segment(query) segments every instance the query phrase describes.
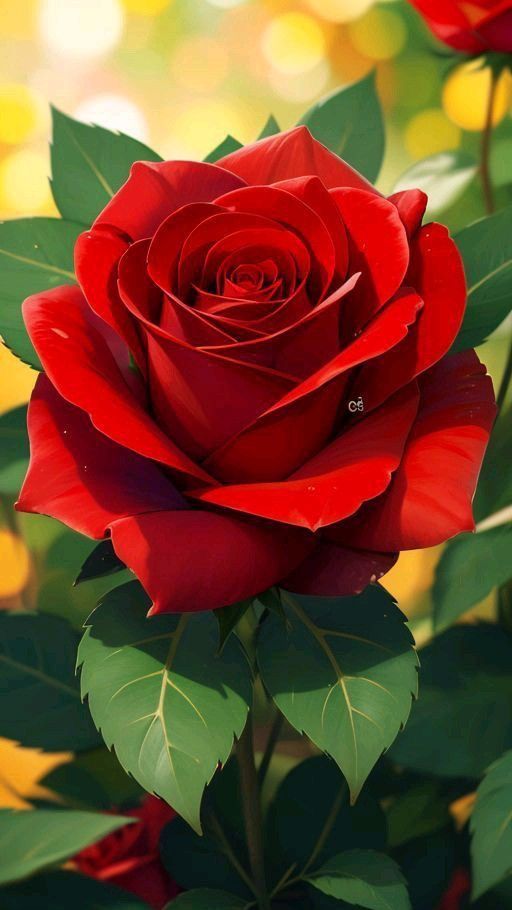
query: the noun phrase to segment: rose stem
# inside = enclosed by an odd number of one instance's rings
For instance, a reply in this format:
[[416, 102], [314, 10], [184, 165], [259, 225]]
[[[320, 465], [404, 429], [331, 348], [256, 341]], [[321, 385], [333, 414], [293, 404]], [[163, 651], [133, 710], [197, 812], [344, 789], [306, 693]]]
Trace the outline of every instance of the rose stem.
[[493, 128], [493, 118], [497, 87], [499, 78], [499, 74], [491, 65], [491, 77], [488, 98], [485, 124], [482, 134], [481, 148], [480, 169], [484, 201], [486, 212], [489, 215], [493, 213], [495, 209], [493, 188], [490, 170], [490, 156]]
[[258, 777], [260, 788], [262, 787], [264, 781], [280, 736], [284, 721], [284, 717], [278, 709], [268, 737], [264, 754], [258, 769]]
[[236, 751], [240, 772], [240, 785], [244, 816], [247, 843], [253, 880], [258, 894], [258, 905], [261, 910], [270, 910], [270, 905], [266, 883], [264, 859], [262, 827], [262, 816], [258, 778], [255, 764], [252, 719], [250, 714], [245, 729], [237, 744]]

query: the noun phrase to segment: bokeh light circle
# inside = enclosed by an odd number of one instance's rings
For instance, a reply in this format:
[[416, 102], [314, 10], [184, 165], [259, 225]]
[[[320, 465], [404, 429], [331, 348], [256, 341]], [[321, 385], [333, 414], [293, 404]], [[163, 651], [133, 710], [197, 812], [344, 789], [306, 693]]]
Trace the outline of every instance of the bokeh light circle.
[[174, 81], [185, 89], [195, 92], [213, 92], [223, 83], [228, 73], [229, 67], [228, 53], [224, 45], [215, 39], [207, 35], [196, 34], [184, 39], [176, 45], [171, 62], [171, 73]]
[[449, 120], [441, 108], [430, 108], [420, 112], [409, 121], [405, 131], [405, 144], [408, 152], [415, 161], [440, 152], [457, 148], [461, 139], [461, 130]]
[[326, 54], [326, 44], [323, 30], [315, 18], [307, 14], [298, 11], [288, 12], [274, 18], [265, 29], [262, 38], [262, 49], [267, 62], [277, 70], [288, 75], [296, 75], [314, 69], [324, 58]]
[[173, 0], [122, 0], [122, 4], [127, 12], [139, 15], [152, 17], [153, 16], [157, 16], [170, 6]]
[[358, 18], [370, 9], [375, 0], [307, 0], [308, 7], [318, 16], [330, 22], [341, 23], [349, 22]]
[[270, 84], [277, 95], [281, 98], [292, 103], [301, 103], [310, 102], [325, 91], [328, 85], [331, 74], [330, 66], [327, 60], [323, 60], [313, 70], [295, 75], [287, 75], [275, 70], [271, 70], [269, 77]]
[[124, 23], [124, 14], [119, 0], [63, 0], [41, 0], [39, 11], [39, 31], [46, 47], [54, 53], [74, 59], [85, 60], [102, 56], [112, 50], [121, 39]]
[[[485, 127], [491, 78], [491, 68], [483, 68], [480, 60], [473, 60], [458, 67], [451, 73], [445, 83], [443, 90], [443, 107], [450, 120], [464, 130], [473, 131], [480, 131]], [[508, 71], [503, 71], [497, 86], [493, 111], [493, 125], [495, 126], [503, 120], [510, 106], [512, 79]]]
[[231, 9], [237, 6], [239, 6], [247, 2], [247, 0], [206, 0], [212, 6], [223, 9]]
[[391, 59], [401, 52], [405, 45], [407, 38], [407, 30], [403, 17], [398, 13], [388, 9], [373, 7], [365, 15], [348, 25], [348, 31], [355, 48], [362, 54], [374, 60], [386, 60]]
[[17, 595], [27, 585], [30, 567], [28, 551], [22, 539], [3, 527], [0, 531], [0, 597], [5, 598]]
[[146, 121], [142, 112], [131, 100], [123, 96], [109, 93], [104, 93], [84, 99], [74, 111], [74, 116], [83, 122], [96, 124], [112, 130], [124, 133], [142, 141], [148, 141], [148, 129]]
[[26, 86], [15, 83], [5, 83], [0, 85], [0, 143], [17, 144], [26, 141], [34, 132], [38, 126], [39, 118], [38, 102], [31, 90]]
[[0, 163], [0, 206], [15, 214], [31, 214], [40, 211], [50, 204], [51, 196], [48, 180], [48, 160], [46, 155], [27, 149], [21, 149], [6, 156]]

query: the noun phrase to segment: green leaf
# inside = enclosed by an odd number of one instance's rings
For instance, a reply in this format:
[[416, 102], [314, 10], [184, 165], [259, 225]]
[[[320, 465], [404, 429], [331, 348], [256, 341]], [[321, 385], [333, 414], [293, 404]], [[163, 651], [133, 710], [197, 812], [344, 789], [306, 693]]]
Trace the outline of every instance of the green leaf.
[[19, 810], [1, 809], [0, 814], [0, 842], [8, 845], [8, 849], [3, 851], [0, 873], [0, 884], [7, 884], [23, 879], [40, 870], [64, 861], [92, 843], [132, 821], [129, 817], [62, 810]]
[[512, 406], [505, 411], [501, 412], [494, 427], [485, 456], [478, 484], [474, 505], [474, 511], [477, 521], [484, 519], [512, 503], [512, 473], [510, 469], [510, 453], [512, 449]]
[[0, 494], [9, 495], [14, 495], [18, 493], [28, 465], [29, 449], [27, 426], [27, 407], [23, 405], [0, 416]]
[[347, 779], [354, 802], [375, 762], [390, 745], [407, 719], [417, 688], [417, 660], [411, 635], [404, 623], [405, 618], [387, 592], [379, 586], [370, 586], [362, 595], [344, 598], [320, 598], [283, 594], [282, 599], [289, 625], [288, 629], [273, 615], [262, 626], [258, 654], [258, 660], [264, 684], [287, 719], [297, 730], [305, 732], [316, 745], [334, 758]]
[[53, 135], [51, 153], [52, 178], [51, 185], [56, 205], [63, 217], [76, 220], [85, 225], [90, 225], [129, 176], [130, 168], [135, 161], [162, 161], [161, 157], [141, 142], [123, 134], [110, 131], [99, 126], [81, 123], [52, 107]]
[[495, 587], [503, 584], [512, 577], [512, 525], [503, 525], [492, 529], [474, 534], [464, 534], [449, 543], [442, 555], [437, 567], [433, 592], [435, 630], [441, 630], [452, 624], [458, 617], [485, 598]]
[[334, 762], [324, 756], [315, 756], [304, 761], [291, 770], [279, 787], [268, 812], [265, 827], [265, 840], [272, 880], [272, 884], [276, 884], [287, 870], [293, 866], [299, 869], [314, 862], [318, 865], [337, 853], [355, 848], [366, 849], [384, 849], [386, 844], [386, 822], [384, 814], [376, 799], [366, 790], [362, 793], [355, 806], [350, 806], [347, 784]]
[[0, 612], [0, 665], [3, 685], [0, 690], [0, 727], [3, 735], [28, 746], [52, 750], [80, 750], [94, 747], [100, 741], [86, 708], [81, 702], [78, 681], [75, 674], [75, 663], [79, 637], [67, 623], [57, 618], [32, 613]]
[[341, 89], [335, 91], [317, 103], [305, 114], [300, 123], [307, 126], [315, 138], [361, 173], [371, 182], [375, 182], [379, 174], [383, 159], [385, 147], [384, 121], [375, 83], [375, 73], [370, 73], [361, 80]]
[[477, 791], [477, 797], [471, 820], [472, 843], [471, 847], [473, 880], [473, 896], [474, 900], [496, 885], [512, 871], [512, 751], [509, 751], [490, 767]]
[[219, 652], [222, 652], [227, 640], [236, 627], [238, 623], [246, 613], [250, 607], [252, 602], [252, 597], [239, 603], [215, 610], [215, 614], [219, 628]]
[[6, 344], [21, 360], [39, 370], [41, 365], [25, 329], [20, 306], [28, 296], [65, 284], [73, 284], [75, 280], [73, 260], [73, 252], [76, 239], [83, 227], [71, 221], [38, 217], [0, 222], [0, 333]]
[[75, 910], [127, 910], [149, 910], [148, 905], [140, 901], [133, 895], [110, 884], [66, 870], [59, 870], [35, 876], [21, 883], [0, 889], [0, 905], [3, 910], [67, 910], [71, 907]]
[[463, 324], [452, 350], [457, 351], [468, 349], [482, 344], [507, 316], [511, 309], [512, 297], [512, 206], [508, 206], [497, 213], [481, 219], [465, 228], [456, 235], [456, 241], [463, 258], [468, 286], [468, 302]]
[[373, 910], [412, 910], [405, 881], [396, 863], [388, 856], [371, 851], [362, 851], [356, 850], [339, 854], [331, 859], [312, 875], [308, 876], [308, 880], [317, 888], [330, 897]]
[[391, 756], [394, 761], [412, 770], [430, 775], [476, 778], [512, 744], [512, 728], [510, 724], [510, 707], [512, 700], [512, 636], [503, 628], [493, 624], [457, 625], [439, 636], [421, 651], [421, 696], [413, 708], [407, 727], [391, 749]]
[[209, 163], [215, 163], [220, 159], [243, 147], [242, 143], [241, 143], [232, 136], [228, 134], [224, 140], [209, 153], [204, 160]]
[[429, 197], [427, 216], [432, 217], [450, 207], [465, 191], [475, 178], [478, 168], [474, 158], [465, 153], [457, 151], [447, 151], [430, 156], [416, 163], [403, 174], [395, 187], [395, 192], [418, 188], [424, 191]]
[[67, 762], [53, 770], [40, 781], [42, 786], [54, 792], [69, 808], [90, 809], [109, 809], [113, 806], [121, 808], [129, 808], [139, 803], [143, 793], [142, 789], [122, 768], [115, 755], [104, 746], [77, 754], [72, 762]]
[[258, 136], [258, 140], [264, 139], [277, 134], [281, 131], [276, 119], [273, 115], [270, 115], [267, 120], [263, 128]]
[[231, 751], [234, 736], [239, 737], [244, 727], [252, 692], [249, 666], [235, 636], [227, 642], [221, 656], [217, 656], [218, 642], [217, 622], [211, 613], [161, 615], [146, 619], [150, 601], [138, 583], [130, 582], [109, 592], [91, 616], [79, 650], [79, 662], [82, 666], [82, 694], [88, 696], [91, 713], [108, 746], [114, 746], [121, 765], [147, 790], [162, 797], [199, 832], [199, 809], [204, 788], [213, 776], [219, 762], [225, 763]]
[[167, 905], [166, 910], [247, 910], [255, 904], [251, 901], [247, 902], [234, 895], [230, 894], [226, 892], [212, 889], [196, 889], [180, 895]]
[[413, 839], [428, 835], [440, 830], [450, 823], [449, 805], [450, 799], [443, 794], [439, 782], [426, 780], [414, 785], [409, 785], [406, 790], [395, 798], [387, 812], [388, 834], [388, 842], [390, 847], [395, 848]]
[[110, 539], [106, 539], [97, 544], [85, 560], [75, 581], [75, 585], [94, 579], [102, 578], [121, 571], [126, 568], [124, 563], [120, 560], [114, 550]]

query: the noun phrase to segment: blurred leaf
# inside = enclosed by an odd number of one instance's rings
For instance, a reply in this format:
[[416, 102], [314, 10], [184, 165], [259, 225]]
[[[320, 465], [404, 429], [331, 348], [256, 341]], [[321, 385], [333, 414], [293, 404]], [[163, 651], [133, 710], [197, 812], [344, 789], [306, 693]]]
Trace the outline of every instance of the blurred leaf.
[[258, 136], [258, 140], [263, 139], [277, 134], [281, 131], [276, 119], [273, 115], [270, 115], [267, 120], [263, 128]]
[[75, 585], [94, 579], [102, 578], [121, 571], [126, 568], [125, 564], [118, 558], [113, 548], [111, 539], [100, 541], [89, 554], [86, 558], [75, 581]]
[[217, 655], [218, 633], [216, 620], [211, 613], [161, 615], [147, 619], [150, 600], [137, 582], [131, 582], [109, 592], [92, 615], [79, 649], [79, 662], [82, 666], [82, 694], [88, 696], [91, 713], [108, 746], [114, 746], [121, 765], [147, 790], [162, 797], [196, 829], [200, 830], [199, 810], [204, 787], [213, 776], [219, 762], [225, 763], [231, 751], [234, 736], [239, 737], [244, 727], [252, 694], [249, 667], [237, 639], [233, 637], [227, 642], [221, 657]]
[[429, 197], [427, 216], [433, 216], [450, 207], [464, 192], [474, 179], [478, 171], [477, 165], [473, 157], [465, 153], [457, 151], [450, 151], [436, 154], [417, 162], [403, 174], [395, 187], [395, 192], [417, 188], [423, 190]]
[[511, 136], [493, 141], [490, 154], [490, 166], [492, 179], [494, 187], [501, 187], [512, 183], [512, 138]]
[[292, 769], [281, 784], [269, 809], [266, 821], [265, 838], [268, 851], [268, 861], [272, 871], [272, 880], [274, 885], [292, 865], [304, 866], [314, 854], [318, 863], [324, 862], [331, 856], [343, 851], [356, 848], [365, 849], [384, 849], [386, 842], [386, 819], [377, 801], [367, 790], [362, 793], [355, 806], [350, 806], [348, 787], [336, 764], [326, 756], [315, 756], [304, 761]]
[[473, 879], [473, 896], [474, 900], [497, 884], [512, 871], [512, 752], [509, 751], [490, 767], [477, 791], [477, 797], [471, 820], [472, 843], [471, 847]]
[[441, 630], [452, 624], [461, 615], [484, 599], [495, 587], [503, 584], [512, 577], [512, 525], [504, 525], [473, 534], [463, 534], [448, 543], [437, 566], [432, 595], [434, 606], [434, 621], [436, 630]]
[[333, 857], [321, 868], [308, 876], [308, 881], [324, 893], [334, 898], [372, 910], [412, 910], [404, 878], [396, 863], [389, 856], [371, 851], [353, 850]]
[[35, 876], [18, 884], [0, 889], [0, 905], [3, 910], [76, 910], [127, 910], [149, 910], [148, 905], [140, 901], [133, 895], [110, 884], [71, 871], [59, 870]]
[[0, 841], [8, 845], [8, 849], [2, 851], [2, 864], [0, 868], [0, 884], [8, 884], [22, 879], [38, 871], [61, 862], [74, 855], [84, 848], [130, 822], [129, 818], [112, 815], [62, 810], [18, 810], [0, 809]]
[[512, 728], [510, 724], [510, 707], [512, 700], [512, 636], [502, 628], [493, 624], [481, 623], [477, 625], [457, 625], [438, 637], [420, 652], [421, 668], [421, 696], [414, 705], [407, 727], [390, 750], [391, 758], [399, 764], [418, 772], [444, 776], [478, 778], [489, 764], [498, 758], [505, 749], [512, 747]]
[[449, 799], [442, 794], [439, 783], [427, 780], [409, 787], [393, 801], [387, 813], [388, 833], [388, 840], [390, 847], [394, 848], [416, 838], [431, 834], [442, 829], [451, 821], [448, 807]]
[[204, 160], [209, 163], [215, 163], [220, 159], [243, 147], [243, 145], [231, 135], [227, 135], [225, 139], [216, 147], [209, 154]]
[[121, 133], [113, 132], [96, 125], [82, 123], [52, 107], [53, 132], [51, 150], [51, 165], [52, 171], [51, 186], [55, 202], [63, 218], [72, 218], [84, 225], [90, 225], [129, 176], [131, 165], [137, 161], [162, 161], [161, 157], [142, 143]]
[[367, 178], [372, 184], [377, 178], [381, 168], [385, 147], [384, 121], [375, 83], [375, 73], [370, 73], [361, 80], [334, 92], [318, 102], [304, 115], [300, 122], [308, 127], [314, 137]]
[[512, 473], [510, 469], [510, 455], [512, 451], [512, 406], [505, 411], [501, 412], [494, 427], [485, 456], [479, 479], [474, 505], [474, 511], [477, 521], [481, 520], [498, 511], [512, 503]]
[[[247, 910], [248, 906], [247, 901], [243, 900], [236, 896], [223, 891], [208, 889], [196, 889], [182, 894], [175, 898], [164, 910]], [[248, 904], [251, 906], [252, 902]]]
[[2, 278], [0, 288], [0, 334], [8, 347], [23, 361], [38, 370], [43, 369], [26, 331], [22, 316], [21, 305], [28, 296], [65, 284], [75, 283], [73, 256], [74, 244], [82, 227], [75, 223], [54, 218], [40, 218], [17, 219], [0, 223], [0, 269]]
[[512, 205], [498, 212], [479, 220], [465, 228], [456, 235], [456, 241], [463, 258], [468, 286], [468, 299], [466, 312], [461, 329], [452, 349], [458, 351], [478, 346], [484, 342], [506, 317], [512, 308]]
[[451, 880], [455, 868], [457, 845], [456, 837], [452, 828], [447, 828], [442, 831], [412, 840], [396, 850], [395, 856], [407, 881], [411, 902], [414, 910], [430, 910], [437, 907]]
[[29, 451], [28, 435], [26, 423], [27, 417], [27, 407], [23, 405], [0, 416], [0, 494], [13, 495], [18, 493], [28, 465]]
[[99, 737], [91, 721], [87, 708], [82, 704], [75, 670], [78, 636], [68, 624], [56, 618], [37, 614], [0, 612], [0, 663], [3, 683], [0, 693], [0, 726], [2, 735], [20, 742], [25, 746], [37, 747], [49, 750], [78, 750], [90, 748], [98, 743]]
[[91, 810], [108, 810], [115, 802], [91, 773], [74, 761], [61, 764], [39, 781], [39, 785], [55, 793], [68, 808]]
[[286, 718], [297, 730], [305, 732], [316, 746], [334, 758], [348, 781], [353, 801], [357, 797], [374, 764], [393, 741], [409, 715], [412, 700], [417, 690], [417, 660], [411, 635], [391, 596], [382, 587], [370, 586], [362, 595], [342, 598], [305, 597], [283, 593], [282, 600], [289, 625], [287, 629], [280, 619], [271, 614], [261, 628], [258, 650], [258, 661], [265, 686]]

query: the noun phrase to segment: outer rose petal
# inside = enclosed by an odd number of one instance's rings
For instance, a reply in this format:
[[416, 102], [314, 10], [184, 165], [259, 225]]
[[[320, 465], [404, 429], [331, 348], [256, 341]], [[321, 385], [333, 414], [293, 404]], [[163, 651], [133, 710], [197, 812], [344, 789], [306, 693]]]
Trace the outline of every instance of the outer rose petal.
[[336, 187], [354, 187], [376, 192], [369, 182], [314, 138], [307, 127], [299, 126], [292, 129], [250, 144], [219, 160], [218, 165], [240, 176], [250, 185], [270, 184], [292, 178], [306, 176], [318, 176], [328, 189]]
[[67, 402], [61, 397], [44, 374], [39, 374], [28, 410], [28, 425], [31, 447], [31, 461], [16, 508], [20, 511], [41, 513], [56, 518], [75, 530], [95, 538], [104, 538], [108, 524], [119, 518], [157, 509], [180, 509], [186, 507], [184, 500], [155, 464], [112, 442], [96, 430], [85, 413]]
[[481, 465], [496, 412], [492, 382], [474, 352], [470, 351], [445, 358], [422, 379], [420, 384], [421, 398], [420, 409], [400, 466], [385, 494], [361, 510], [353, 519], [341, 524], [334, 534], [339, 542], [363, 548], [396, 551], [434, 546], [461, 532], [474, 530], [471, 504]]
[[439, 39], [457, 50], [469, 53], [477, 53], [485, 50], [485, 46], [461, 8], [462, 4], [456, 0], [411, 0], [412, 5], [420, 12], [433, 32]]
[[159, 163], [149, 162], [137, 162], [132, 166], [129, 178], [103, 210], [94, 223], [94, 227], [101, 225], [111, 225], [135, 240], [146, 238], [152, 235], [165, 218], [183, 205], [196, 202], [211, 202], [218, 196], [244, 186], [246, 182], [218, 166], [206, 163], [185, 161], [168, 161]]
[[313, 544], [310, 536], [299, 532], [285, 531], [274, 525], [247, 521], [229, 516], [202, 511], [170, 512], [141, 515], [114, 522], [111, 527], [113, 545], [118, 555], [138, 576], [154, 603], [149, 614], [165, 612], [194, 612], [219, 608], [255, 595], [277, 583], [305, 558]]
[[393, 203], [396, 207], [399, 215], [406, 230], [407, 235], [410, 241], [420, 227], [428, 202], [428, 197], [424, 192], [418, 189], [412, 189], [398, 192], [388, 197], [388, 201]]
[[114, 441], [146, 457], [154, 459], [183, 474], [197, 478], [208, 476], [169, 440], [145, 411], [129, 387], [109, 347], [95, 325], [93, 314], [89, 311], [79, 287], [63, 286], [31, 296], [23, 303], [23, 313], [27, 329], [51, 382], [65, 399], [88, 413], [95, 427]]
[[211, 488], [196, 493], [195, 497], [201, 501], [290, 524], [304, 527], [312, 531], [333, 524], [354, 513], [364, 502], [377, 496], [385, 490], [400, 462], [409, 431], [417, 412], [418, 396], [416, 387], [412, 385], [398, 394], [379, 409], [349, 428], [285, 481], [274, 483], [235, 485]]
[[[497, 15], [491, 13], [478, 27], [478, 32], [485, 47], [497, 52], [506, 53], [512, 53], [512, 10], [503, 8], [503, 11]], [[505, 8], [505, 3], [501, 5]]]
[[392, 568], [398, 558], [398, 554], [358, 550], [338, 545], [322, 538], [313, 552], [304, 562], [281, 583], [281, 587], [296, 593], [321, 596], [346, 596], [359, 593], [371, 583], [379, 579]]

